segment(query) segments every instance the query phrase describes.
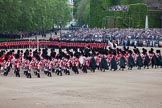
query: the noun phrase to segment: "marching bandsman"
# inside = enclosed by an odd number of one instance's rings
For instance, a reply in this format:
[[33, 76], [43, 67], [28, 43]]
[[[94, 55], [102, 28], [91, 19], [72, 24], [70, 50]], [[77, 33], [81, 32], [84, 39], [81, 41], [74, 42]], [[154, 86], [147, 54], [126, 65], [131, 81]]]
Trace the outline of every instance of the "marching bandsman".
[[52, 66], [52, 72], [56, 72], [56, 70], [58, 67], [58, 62], [57, 64], [58, 60], [54, 57], [52, 59], [53, 68]]
[[72, 65], [72, 69], [75, 74], [79, 74], [78, 65], [79, 67], [79, 62], [78, 58], [74, 57], [73, 56]]
[[19, 59], [15, 59], [14, 64], [14, 72], [16, 77], [20, 77], [20, 60]]
[[45, 74], [50, 77], [52, 76], [49, 69], [49, 60], [45, 60], [44, 71]]
[[158, 66], [162, 67], [162, 62], [161, 51], [159, 50], [157, 50], [156, 53], [157, 60], [158, 64], [157, 62]]
[[132, 69], [135, 65], [138, 66], [138, 69], [142, 69], [140, 68], [143, 67], [148, 69], [151, 64], [153, 68], [155, 67], [162, 66], [162, 59], [160, 50], [157, 50], [155, 55], [153, 48], [151, 49], [147, 55], [147, 49], [143, 49], [142, 53], [139, 52], [138, 48], [133, 49], [134, 53], [130, 50], [126, 49], [121, 50], [121, 49], [112, 50], [114, 49], [105, 50], [107, 49], [80, 49], [80, 51], [76, 48], [73, 49], [74, 52], [70, 51], [70, 49], [67, 49], [67, 52], [63, 52], [61, 48], [59, 50], [58, 56], [56, 52], [52, 51], [50, 56], [48, 56], [48, 54], [47, 49], [44, 49], [41, 57], [40, 58], [41, 52], [38, 53], [36, 49], [34, 52], [32, 57], [31, 50], [26, 50], [24, 53], [24, 59], [23, 56], [23, 51], [18, 50], [16, 54], [14, 54], [14, 51], [1, 51], [0, 54], [0, 62], [1, 66], [4, 71], [3, 76], [7, 76], [10, 71], [11, 65], [12, 64], [14, 72], [16, 76], [16, 77], [20, 77], [20, 67], [23, 69], [24, 73], [27, 78], [31, 78], [31, 68], [35, 74], [39, 79], [40, 77], [40, 71], [44, 69], [44, 73], [48, 76], [51, 77], [53, 72], [55, 71], [57, 75], [63, 76], [63, 71], [66, 75], [70, 75], [70, 70], [72, 67], [72, 71], [76, 74], [79, 74], [79, 66], [81, 70], [82, 69], [83, 73], [87, 73], [89, 68], [94, 73], [97, 66], [101, 71], [104, 71], [110, 67], [110, 71], [111, 70], [117, 71], [118, 65], [122, 71], [126, 68], [126, 63], [128, 67], [128, 70], [132, 70]]
[[111, 66], [110, 70], [112, 70], [116, 71], [117, 69], [117, 65], [116, 56], [116, 52], [113, 52], [113, 56], [110, 62], [110, 66]]
[[37, 75], [37, 69], [36, 71], [37, 62], [35, 58], [34, 57], [30, 63], [31, 67], [31, 68], [34, 74]]
[[152, 57], [151, 64], [152, 64], [152, 68], [155, 68], [153, 67], [157, 68], [158, 64], [157, 57], [155, 53], [154, 53], [152, 49], [152, 55], [151, 53]]
[[58, 76], [62, 76], [62, 60], [60, 59], [58, 59], [56, 64], [57, 68], [56, 69], [56, 73]]
[[[52, 60], [49, 61], [49, 74], [51, 74], [52, 75], [53, 63]], [[51, 58], [52, 59], [52, 58]]]
[[89, 57], [85, 57], [82, 65], [82, 71], [85, 73], [89, 72], [87, 70], [89, 66], [90, 62], [90, 58]]
[[124, 70], [126, 67], [126, 60], [124, 54], [126, 53], [123, 51], [119, 60], [119, 64], [120, 68], [119, 70], [125, 71]]
[[66, 75], [70, 75], [70, 60], [67, 59], [65, 65], [65, 73]]
[[100, 63], [100, 70], [104, 72], [105, 72], [105, 69], [109, 69], [107, 60], [106, 60], [105, 56], [103, 56]]
[[98, 57], [97, 54], [95, 58], [96, 62], [96, 67], [99, 71], [100, 67], [100, 64], [102, 56], [101, 54], [98, 54]]
[[30, 70], [31, 65], [30, 67], [30, 61], [26, 59], [25, 61], [24, 59], [24, 62], [22, 66], [23, 66], [24, 75], [28, 78], [31, 78], [31, 73], [30, 72], [31, 68]]
[[110, 62], [113, 56], [112, 51], [109, 51], [109, 52], [106, 57], [108, 63], [110, 66]]
[[4, 76], [7, 76], [10, 71], [10, 61], [6, 61], [5, 59], [4, 64], [4, 69], [3, 67], [4, 71]]
[[2, 70], [3, 66], [2, 68], [3, 60], [1, 53], [0, 56], [0, 70]]
[[36, 68], [36, 74], [38, 78], [40, 78], [40, 74], [42, 62], [41, 61], [37, 61]]
[[137, 48], [132, 50], [134, 51], [132, 55], [132, 56], [134, 60], [135, 64], [136, 67], [136, 63], [138, 55], [137, 53], [138, 49]]
[[95, 72], [96, 68], [96, 61], [94, 57], [94, 55], [92, 55], [92, 58], [90, 60], [90, 64], [89, 65], [91, 72]]
[[136, 52], [138, 53], [137, 61], [136, 59], [136, 66], [139, 67], [137, 68], [141, 70], [141, 67], [143, 67], [143, 62], [140, 52]]
[[129, 54], [127, 60], [128, 70], [132, 70], [132, 69], [135, 65], [135, 63], [134, 59], [132, 55], [133, 52], [130, 50], [129, 49]]
[[143, 50], [142, 58], [143, 60], [144, 70], [147, 66], [147, 69], [149, 69], [150, 61], [150, 59], [147, 53], [147, 51], [148, 50], [144, 49]]

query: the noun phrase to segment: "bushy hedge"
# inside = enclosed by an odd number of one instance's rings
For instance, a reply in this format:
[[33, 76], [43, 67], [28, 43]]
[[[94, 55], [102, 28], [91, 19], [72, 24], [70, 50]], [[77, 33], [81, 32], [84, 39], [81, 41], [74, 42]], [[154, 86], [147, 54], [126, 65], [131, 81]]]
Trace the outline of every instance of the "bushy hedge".
[[144, 28], [145, 26], [145, 21], [147, 13], [147, 5], [142, 3], [143, 4], [138, 4], [140, 3], [136, 4], [133, 4], [129, 5], [129, 9], [128, 13], [129, 17], [133, 19], [132, 21], [134, 21], [130, 23], [132, 23], [131, 27], [138, 28]]
[[[128, 12], [124, 11], [106, 11], [108, 12], [104, 14], [106, 15], [103, 19], [103, 23], [102, 21], [103, 25], [102, 23], [103, 27], [110, 27], [110, 28], [114, 27], [118, 27], [122, 28], [130, 26], [127, 24], [128, 20]], [[115, 18], [115, 25], [111, 26], [109, 25], [107, 19], [109, 18], [113, 18], [111, 17]], [[105, 26], [108, 25], [110, 26]], [[106, 25], [105, 23], [106, 21]]]
[[[147, 5], [142, 3], [137, 3], [139, 4], [133, 4], [129, 5], [129, 10], [127, 11], [107, 11], [105, 14], [105, 19], [108, 16], [114, 16], [117, 20], [116, 19], [116, 23], [115, 27], [119, 27], [124, 28], [128, 27], [139, 28], [144, 28], [145, 26], [145, 20], [147, 13]], [[104, 23], [105, 21], [102, 22]], [[105, 24], [101, 24], [103, 25]]]
[[[91, 0], [90, 9], [90, 27], [114, 27], [114, 25], [111, 26], [111, 25], [107, 23], [109, 18], [115, 18], [115, 27], [128, 28], [126, 27], [137, 28], [144, 28], [145, 26], [145, 20], [147, 13], [149, 17], [149, 27], [152, 28], [159, 28], [160, 26], [160, 11], [153, 11], [155, 10], [149, 11], [147, 9], [147, 5], [143, 3], [145, 1], [141, 0], [120, 0], [120, 4], [130, 4], [129, 6], [129, 10], [127, 11], [109, 11], [102, 9], [106, 7], [104, 4], [108, 4], [106, 5], [109, 6], [111, 5], [111, 2], [109, 2], [113, 0]], [[137, 4], [132, 4], [132, 3], [136, 3]]]
[[149, 24], [149, 28], [160, 28], [161, 25], [159, 24], [161, 23], [160, 20], [160, 11], [158, 10], [152, 10], [148, 11], [148, 16]]
[[120, 5], [126, 5], [139, 3], [144, 3], [144, 0], [120, 0], [119, 6]]

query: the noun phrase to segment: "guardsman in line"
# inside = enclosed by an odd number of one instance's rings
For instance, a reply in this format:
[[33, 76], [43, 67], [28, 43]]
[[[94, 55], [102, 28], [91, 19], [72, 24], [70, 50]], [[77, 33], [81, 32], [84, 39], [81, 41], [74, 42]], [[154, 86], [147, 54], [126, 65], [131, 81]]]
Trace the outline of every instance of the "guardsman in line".
[[117, 65], [116, 56], [116, 52], [114, 50], [113, 55], [113, 56], [110, 62], [110, 66], [111, 66], [110, 70], [112, 70], [116, 71], [117, 69]]
[[104, 72], [105, 72], [106, 69], [109, 69], [107, 60], [106, 60], [105, 56], [103, 56], [100, 63], [100, 70]]
[[65, 64], [65, 73], [66, 75], [70, 75], [70, 62], [69, 57], [68, 57]]
[[94, 57], [94, 55], [92, 55], [92, 58], [90, 60], [90, 65], [89, 65], [91, 72], [95, 72], [96, 68], [96, 61]]
[[83, 66], [82, 71], [85, 73], [89, 72], [87, 70], [89, 66], [90, 62], [90, 61], [89, 57], [85, 57], [83, 63], [83, 64], [82, 68]]
[[158, 63], [157, 62], [158, 66], [162, 67], [162, 60], [161, 51], [160, 50], [156, 50], [157, 61]]
[[125, 52], [123, 50], [120, 58], [119, 61], [119, 63], [120, 69], [118, 69], [123, 71], [124, 71], [124, 70], [126, 67], [126, 60], [124, 56]]
[[136, 66], [139, 67], [137, 68], [141, 70], [141, 67], [143, 67], [143, 62], [140, 52], [138, 50], [137, 54], [138, 52], [138, 56], [136, 62]]
[[15, 59], [14, 66], [14, 72], [16, 77], [20, 77], [20, 63], [19, 59]]
[[143, 60], [144, 70], [147, 66], [147, 69], [149, 69], [150, 63], [150, 59], [147, 53], [147, 50], [145, 49], [143, 49], [143, 57], [141, 57], [145, 60]]
[[132, 55], [133, 52], [130, 50], [128, 51], [129, 53], [127, 60], [128, 70], [132, 70], [132, 69], [135, 65], [134, 59]]

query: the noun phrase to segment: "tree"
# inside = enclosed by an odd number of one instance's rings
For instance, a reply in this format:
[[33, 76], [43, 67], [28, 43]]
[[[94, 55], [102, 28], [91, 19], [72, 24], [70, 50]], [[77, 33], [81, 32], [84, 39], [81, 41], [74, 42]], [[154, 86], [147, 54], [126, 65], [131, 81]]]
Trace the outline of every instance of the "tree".
[[9, 32], [28, 31], [35, 31], [48, 30], [52, 28], [54, 24], [58, 24], [58, 20], [61, 19], [62, 19], [62, 25], [66, 25], [66, 21], [67, 23], [70, 19], [70, 8], [67, 0], [0, 0], [0, 32]]
[[85, 24], [89, 24], [90, 17], [89, 19], [90, 15], [90, 0], [81, 0], [77, 9], [78, 10], [77, 13], [77, 18], [79, 22], [80, 25]]
[[74, 4], [73, 13], [74, 17], [77, 18], [77, 11], [79, 10], [77, 10], [81, 0], [73, 0]]
[[5, 31], [7, 32], [8, 30], [12, 32], [16, 30], [13, 29], [15, 29], [19, 26], [17, 24], [19, 20], [17, 19], [19, 18], [21, 13], [20, 8], [21, 0], [1, 0], [0, 3], [0, 11], [1, 9], [0, 16], [0, 23], [1, 21], [0, 26], [0, 33], [1, 31]]
[[110, 0], [111, 5], [119, 5], [120, 0]]

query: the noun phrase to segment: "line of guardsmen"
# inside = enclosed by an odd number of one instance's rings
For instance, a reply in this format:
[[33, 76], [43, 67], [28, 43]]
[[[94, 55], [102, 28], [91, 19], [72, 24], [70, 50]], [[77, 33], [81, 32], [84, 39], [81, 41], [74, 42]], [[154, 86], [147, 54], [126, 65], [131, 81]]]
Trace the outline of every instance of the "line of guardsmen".
[[28, 49], [24, 52], [19, 50], [16, 52], [13, 50], [9, 51], [5, 51], [5, 50], [0, 51], [0, 66], [4, 76], [6, 76], [13, 70], [14, 73], [16, 77], [20, 77], [20, 70], [23, 70], [24, 74], [27, 78], [32, 78], [33, 72], [36, 77], [40, 78], [41, 77], [40, 73], [42, 72], [46, 75], [50, 77], [52, 77], [52, 73], [54, 73], [57, 75], [62, 76], [64, 72], [64, 74], [69, 75], [73, 72], [78, 75], [82, 70], [83, 73], [87, 73], [89, 69], [91, 72], [95, 72], [96, 69], [100, 70], [104, 72], [109, 69], [115, 71], [118, 69], [123, 71], [127, 66], [128, 70], [132, 70], [133, 67], [137, 67], [138, 69], [145, 68], [149, 69], [149, 67], [155, 68], [162, 67], [162, 59], [160, 50], [156, 50], [156, 54], [153, 48], [149, 51], [143, 48], [141, 53], [138, 48], [134, 47], [134, 49], [129, 51], [129, 47], [123, 47], [122, 49], [116, 48], [118, 49], [90, 49], [89, 47], [85, 48], [73, 48], [71, 49], [67, 48], [61, 49], [62, 48], [58, 49], [60, 51], [56, 51], [56, 49], [51, 49], [51, 51], [48, 51], [48, 48], [36, 51], [38, 50], [33, 51]]

